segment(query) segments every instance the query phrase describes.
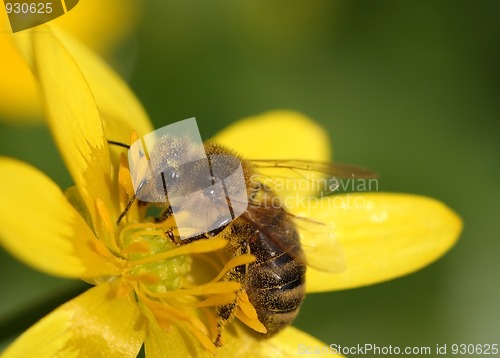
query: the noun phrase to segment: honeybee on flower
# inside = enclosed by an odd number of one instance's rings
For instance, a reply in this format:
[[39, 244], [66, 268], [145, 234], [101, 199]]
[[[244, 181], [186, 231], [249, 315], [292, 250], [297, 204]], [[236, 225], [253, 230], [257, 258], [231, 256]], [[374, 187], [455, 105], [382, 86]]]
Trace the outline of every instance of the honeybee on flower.
[[[135, 357], [144, 343], [146, 357], [219, 355], [232, 356], [236, 354], [263, 356], [267, 351], [285, 357], [297, 354], [295, 341], [319, 347], [325, 344], [290, 326], [268, 339], [250, 333], [267, 330], [257, 309], [259, 304], [252, 303], [242, 281], [230, 277], [237, 267], [248, 267], [259, 259], [249, 251], [232, 255], [230, 224], [207, 240], [188, 240], [184, 243], [176, 242], [176, 217], [159, 214], [159, 221], [149, 216], [140, 200], [130, 201], [136, 194], [129, 165], [120, 148], [109, 148], [108, 139], [128, 144], [135, 129], [141, 137], [153, 130], [141, 106], [120, 79], [89, 51], [60, 32], [50, 30], [42, 32], [32, 32], [27, 40], [16, 37], [21, 51], [30, 63], [44, 95], [50, 129], [76, 185], [63, 194], [53, 181], [31, 166], [13, 159], [1, 158], [0, 203], [0, 241], [7, 250], [24, 262], [44, 272], [64, 277], [80, 278], [95, 285], [91, 289], [56, 309], [23, 334], [3, 353], [4, 357], [70, 355], [118, 357]], [[309, 207], [306, 214], [299, 208], [288, 213], [294, 217], [304, 217], [328, 225], [341, 245], [346, 269], [333, 274], [312, 268], [305, 272], [305, 286], [299, 285], [306, 293], [360, 286], [389, 279], [414, 271], [438, 258], [453, 245], [461, 229], [460, 219], [447, 207], [432, 199], [404, 194], [362, 193], [366, 206], [347, 208], [326, 205], [334, 198], [326, 195], [321, 200], [329, 210]], [[237, 122], [213, 138], [212, 142], [244, 157], [262, 161], [268, 158], [329, 161], [329, 141], [321, 128], [305, 116], [294, 112], [276, 111]], [[234, 304], [233, 317], [219, 340], [218, 307]], [[270, 147], [266, 135], [280, 131], [283, 140]], [[284, 227], [282, 211], [276, 210], [277, 227], [282, 231], [300, 229]], [[29, 211], [17, 206], [28, 201], [32, 204]], [[261, 192], [254, 197], [263, 200], [269, 193]]]

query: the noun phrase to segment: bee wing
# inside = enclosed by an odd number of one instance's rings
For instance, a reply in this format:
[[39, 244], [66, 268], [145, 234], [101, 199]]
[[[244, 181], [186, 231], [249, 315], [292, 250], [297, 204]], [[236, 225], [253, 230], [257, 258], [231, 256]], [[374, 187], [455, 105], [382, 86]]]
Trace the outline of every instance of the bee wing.
[[301, 245], [307, 265], [321, 271], [328, 272], [340, 272], [344, 271], [346, 267], [345, 262], [345, 257], [341, 246], [334, 234], [333, 230], [329, 225], [303, 217], [296, 216], [288, 214], [299, 232]]
[[340, 178], [373, 178], [377, 177], [377, 174], [368, 169], [349, 164], [334, 162], [323, 162], [303, 160], [278, 160], [267, 159], [263, 160], [250, 160], [256, 169], [262, 169], [268, 168], [273, 169], [279, 168], [286, 169], [297, 172], [313, 172], [325, 174], [325, 175]]
[[[326, 272], [340, 272], [345, 270], [345, 258], [341, 246], [333, 234], [333, 230], [326, 224], [307, 218], [294, 215], [285, 211], [281, 208], [263, 207], [250, 205], [249, 208], [245, 214], [250, 221], [257, 225], [275, 245], [294, 258], [294, 259], [318, 270]], [[292, 223], [299, 234], [302, 251], [294, 247], [287, 247], [283, 240], [283, 228], [277, 225], [269, 225], [268, 216], [278, 215], [284, 215], [283, 219]]]
[[341, 179], [365, 179], [376, 178], [377, 174], [367, 169], [349, 164], [339, 163], [309, 161], [307, 160], [251, 160], [251, 162], [256, 174], [251, 179], [252, 183], [263, 185], [271, 190], [279, 196], [294, 194], [304, 196], [323, 196], [331, 194], [338, 191]]

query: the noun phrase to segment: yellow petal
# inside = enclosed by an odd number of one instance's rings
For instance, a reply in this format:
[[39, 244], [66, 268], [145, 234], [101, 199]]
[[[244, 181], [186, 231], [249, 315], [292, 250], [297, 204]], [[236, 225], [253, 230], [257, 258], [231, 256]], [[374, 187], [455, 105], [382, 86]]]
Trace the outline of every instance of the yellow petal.
[[141, 11], [141, 4], [135, 0], [87, 0], [83, 1], [79, 1], [77, 5], [63, 16], [62, 16], [53, 21], [63, 29], [94, 49], [100, 53], [108, 54], [115, 48], [122, 39], [126, 38], [133, 29], [137, 21]]
[[7, 13], [2, 11], [1, 13], [0, 11], [0, 34], [3, 35], [11, 31], [8, 30], [11, 30]]
[[15, 47], [10, 34], [11, 31], [6, 12], [0, 10], [0, 105], [0, 115], [6, 119], [12, 119], [20, 117], [32, 118], [37, 116], [41, 111], [41, 105], [38, 91], [34, 77], [23, 59]]
[[284, 357], [298, 357], [324, 355], [338, 357], [342, 357], [329, 349], [328, 345], [301, 331], [293, 327], [289, 327], [269, 339], [262, 339], [255, 333], [249, 334], [247, 329], [237, 327], [237, 335], [231, 334], [227, 334], [223, 347], [218, 351], [218, 357], [232, 357], [236, 356], [261, 358]]
[[90, 289], [86, 292], [58, 308], [33, 326], [16, 340], [3, 354], [2, 358], [35, 357], [112, 357], [120, 358], [127, 357], [136, 357], [142, 344], [144, 336], [143, 320], [137, 306], [128, 296], [117, 298], [113, 295], [112, 287], [106, 283]]
[[247, 159], [300, 159], [322, 161], [330, 160], [331, 146], [326, 132], [317, 124], [304, 115], [297, 112], [281, 110], [264, 113], [258, 116], [248, 117], [237, 122], [228, 127], [215, 136], [214, 140], [233, 149]]
[[314, 292], [344, 289], [367, 285], [395, 278], [415, 271], [435, 261], [451, 248], [458, 238], [462, 227], [461, 219], [451, 210], [439, 201], [425, 197], [405, 194], [375, 193], [358, 193], [323, 198], [317, 206], [296, 214], [308, 216], [332, 226], [334, 236], [339, 242], [344, 253], [346, 269], [342, 273], [331, 274], [308, 268], [306, 279], [308, 292]]
[[[171, 325], [168, 332], [161, 328], [155, 320], [152, 318], [148, 320], [148, 333], [145, 340], [145, 353], [147, 358], [164, 357], [191, 357], [207, 355], [213, 357], [213, 355], [209, 355], [207, 350], [206, 352], [193, 337], [186, 338], [187, 332], [183, 331], [176, 325]], [[191, 345], [189, 340], [193, 340]]]
[[29, 59], [30, 53], [25, 53], [29, 60], [34, 64], [35, 74], [40, 84], [51, 129], [62, 156], [93, 218], [95, 217], [94, 199], [99, 198], [105, 203], [108, 208], [112, 208], [110, 194], [111, 165], [108, 147], [104, 134], [102, 121], [91, 89], [77, 62], [55, 33], [51, 32], [48, 27], [41, 26], [37, 32], [21, 32], [15, 35], [23, 49], [27, 49], [26, 43], [27, 39], [32, 41], [33, 59]]
[[[113, 52], [117, 46], [132, 30], [136, 23], [140, 11], [137, 0], [87, 0], [79, 2], [77, 6], [66, 14], [52, 21], [51, 24], [56, 24], [102, 55], [106, 56]], [[18, 122], [39, 121], [42, 114], [42, 108], [35, 79], [25, 62], [18, 53], [10, 38], [11, 29], [8, 21], [6, 12], [0, 10], [0, 69], [0, 114], [4, 119]]]
[[82, 73], [89, 86], [103, 120], [106, 139], [129, 143], [132, 131], [136, 130], [140, 136], [147, 134], [153, 130], [152, 125], [142, 105], [126, 83], [107, 65], [94, 53], [80, 43], [71, 38], [62, 31], [55, 29], [53, 33], [54, 39], [58, 40], [60, 44], [70, 56]]
[[29, 165], [10, 159], [0, 158], [0, 199], [0, 216], [1, 220], [0, 229], [0, 243], [12, 254], [27, 264], [47, 273], [65, 277], [91, 277], [118, 274], [118, 263], [111, 257], [105, 257], [106, 250], [96, 238], [81, 216], [77, 212], [67, 201], [60, 189], [47, 177]]
[[[220, 358], [233, 357], [277, 358], [300, 357], [311, 355], [328, 355], [336, 357], [343, 357], [328, 349], [328, 345], [291, 326], [269, 339], [263, 339], [261, 335], [254, 332], [238, 323], [234, 323], [224, 331], [222, 347], [217, 348], [216, 356]], [[213, 357], [183, 326], [171, 325], [167, 331], [160, 327], [155, 321], [151, 320], [149, 324], [148, 336], [145, 341], [145, 349], [146, 357]]]

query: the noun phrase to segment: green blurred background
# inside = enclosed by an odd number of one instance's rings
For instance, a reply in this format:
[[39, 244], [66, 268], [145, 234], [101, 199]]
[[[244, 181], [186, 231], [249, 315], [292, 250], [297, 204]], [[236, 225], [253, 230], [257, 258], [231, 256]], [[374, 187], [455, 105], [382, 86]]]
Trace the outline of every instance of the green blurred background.
[[[141, 22], [133, 38], [123, 45], [116, 60], [157, 127], [196, 115], [203, 136], [208, 137], [239, 118], [282, 107], [301, 111], [321, 123], [330, 134], [335, 150], [335, 160], [371, 167], [381, 174], [380, 190], [423, 194], [444, 201], [464, 219], [464, 231], [456, 247], [442, 259], [417, 273], [382, 284], [334, 293], [309, 295], [295, 325], [325, 342], [350, 346], [367, 343], [398, 346], [431, 346], [447, 343], [500, 344], [500, 189], [500, 28], [499, 24], [500, 2], [410, 1], [254, 0], [250, 1], [216, 0], [210, 2], [150, 0], [144, 2]], [[35, 307], [39, 315], [49, 308], [40, 302], [58, 302], [54, 297], [75, 294], [79, 284], [46, 276], [22, 265], [5, 253], [0, 251], [0, 331], [4, 344], [15, 332], [15, 325], [4, 325], [15, 312]], [[70, 186], [71, 181], [45, 128], [0, 124], [0, 153], [30, 162], [51, 176], [63, 187]], [[29, 313], [20, 316], [29, 321]]]

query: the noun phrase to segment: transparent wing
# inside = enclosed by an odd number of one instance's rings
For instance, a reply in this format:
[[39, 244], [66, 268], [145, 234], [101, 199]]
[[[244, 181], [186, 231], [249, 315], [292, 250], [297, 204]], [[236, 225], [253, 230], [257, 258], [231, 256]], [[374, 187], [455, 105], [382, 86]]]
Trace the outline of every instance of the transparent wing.
[[341, 246], [335, 235], [333, 228], [330, 226], [320, 222], [301, 217], [294, 216], [292, 219], [299, 232], [302, 247], [307, 265], [321, 271], [330, 272], [343, 272], [346, 268], [345, 257]]
[[320, 196], [324, 196], [343, 191], [353, 191], [362, 184], [366, 187], [367, 183], [362, 181], [376, 180], [377, 174], [367, 169], [349, 164], [339, 163], [318, 162], [303, 160], [251, 160], [254, 171], [251, 182], [257, 190], [272, 191], [277, 195], [281, 197], [295, 197], [298, 201], [301, 197]]
[[256, 169], [274, 169], [278, 168], [285, 169], [298, 173], [305, 172], [310, 172], [321, 173], [328, 176], [340, 178], [349, 178], [353, 177], [358, 178], [373, 178], [377, 177], [377, 174], [368, 169], [349, 164], [334, 162], [320, 162], [304, 160], [274, 160], [271, 159], [267, 160], [250, 160]]
[[[345, 261], [342, 249], [335, 237], [332, 228], [320, 222], [303, 217], [293, 215], [280, 208], [265, 207], [257, 206], [250, 204], [247, 211], [244, 215], [250, 221], [265, 234], [268, 239], [272, 241], [275, 245], [291, 256], [296, 260], [321, 271], [330, 272], [342, 272], [345, 268]], [[295, 246], [290, 245], [290, 240], [284, 238], [285, 232], [290, 228], [290, 224], [298, 231], [302, 251]], [[287, 223], [278, 223], [284, 219]]]

